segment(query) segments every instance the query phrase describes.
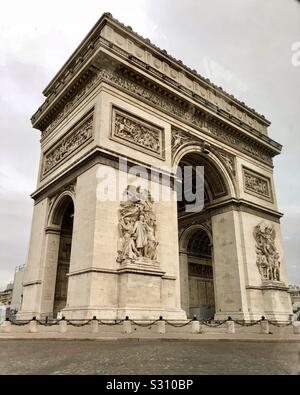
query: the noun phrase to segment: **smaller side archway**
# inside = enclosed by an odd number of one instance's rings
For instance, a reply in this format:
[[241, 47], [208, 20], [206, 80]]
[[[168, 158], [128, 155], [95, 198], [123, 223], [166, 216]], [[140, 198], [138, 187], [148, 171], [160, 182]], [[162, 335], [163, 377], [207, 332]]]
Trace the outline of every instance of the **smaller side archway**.
[[49, 212], [48, 218], [48, 222], [47, 224], [48, 228], [54, 228], [52, 229], [60, 228], [63, 220], [63, 216], [65, 211], [70, 204], [73, 204], [73, 212], [74, 210], [74, 197], [72, 193], [68, 191], [64, 191], [56, 197], [50, 202], [51, 206]]
[[201, 319], [209, 319], [214, 317], [215, 311], [215, 307], [213, 257], [213, 253], [212, 236], [209, 230], [203, 225], [197, 224], [191, 226], [184, 231], [181, 236], [179, 241], [180, 253], [180, 268], [181, 290], [181, 303], [182, 307], [190, 318], [195, 315]]
[[72, 243], [73, 228], [74, 212], [75, 208], [72, 194], [65, 191], [57, 197], [51, 206], [48, 218], [48, 224], [46, 230], [46, 249], [43, 281], [42, 310], [42, 314], [54, 317], [65, 308], [67, 304], [68, 282], [68, 275], [70, 266]]

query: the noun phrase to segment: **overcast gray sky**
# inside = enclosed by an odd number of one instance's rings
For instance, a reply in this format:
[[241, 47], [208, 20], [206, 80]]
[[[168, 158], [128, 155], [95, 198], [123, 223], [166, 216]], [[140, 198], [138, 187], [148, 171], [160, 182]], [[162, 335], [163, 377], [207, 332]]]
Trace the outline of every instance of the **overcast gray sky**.
[[268, 132], [272, 138], [283, 144], [283, 153], [275, 159], [275, 179], [279, 209], [285, 213], [281, 223], [290, 283], [300, 283], [300, 204], [299, 200], [300, 188], [299, 176], [300, 166], [299, 152], [300, 134], [300, 67], [292, 64], [292, 45], [300, 41], [300, 2], [296, 0], [187, 0], [183, 1], [169, 0], [80, 0], [76, 1], [62, 0], [41, 1], [37, 0], [11, 0], [1, 3], [0, 24], [0, 128], [1, 132], [0, 165], [0, 290], [13, 278], [14, 266], [26, 263], [33, 203], [28, 195], [35, 190], [39, 156], [39, 142], [40, 132], [31, 128], [30, 117], [44, 100], [41, 92], [102, 14], [108, 10], [115, 17], [154, 43], [240, 99], [273, 122]]

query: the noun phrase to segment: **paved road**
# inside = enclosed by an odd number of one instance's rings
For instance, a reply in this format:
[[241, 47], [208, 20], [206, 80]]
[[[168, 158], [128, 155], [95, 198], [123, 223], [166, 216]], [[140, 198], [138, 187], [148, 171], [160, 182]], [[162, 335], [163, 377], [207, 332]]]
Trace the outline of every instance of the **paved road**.
[[134, 340], [124, 341], [65, 341], [43, 340], [0, 340], [0, 374], [141, 374], [300, 374], [300, 343], [268, 343], [208, 341], [203, 342], [181, 341], [138, 341]]

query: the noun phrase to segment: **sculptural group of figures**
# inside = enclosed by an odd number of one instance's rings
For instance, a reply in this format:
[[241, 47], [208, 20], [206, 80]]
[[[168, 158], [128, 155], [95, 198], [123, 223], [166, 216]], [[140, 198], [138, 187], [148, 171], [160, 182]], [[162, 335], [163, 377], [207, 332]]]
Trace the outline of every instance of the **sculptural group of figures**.
[[262, 224], [260, 224], [255, 227], [254, 236], [256, 240], [257, 263], [261, 276], [263, 280], [280, 281], [280, 266], [279, 255], [276, 248], [275, 243], [275, 230], [273, 227]]
[[56, 165], [59, 162], [85, 142], [86, 140], [90, 138], [92, 134], [93, 119], [91, 118], [86, 122], [77, 130], [69, 136], [67, 138], [63, 139], [61, 143], [45, 158], [44, 172], [46, 172]]
[[262, 194], [266, 196], [270, 195], [269, 194], [267, 183], [263, 180], [262, 180], [250, 175], [251, 174], [245, 174], [245, 184], [247, 188], [251, 189], [256, 192]]
[[142, 146], [150, 149], [156, 152], [160, 152], [160, 141], [157, 132], [153, 131], [142, 125], [117, 113], [115, 123], [115, 134], [120, 137], [124, 138], [127, 140], [132, 141]]
[[156, 228], [156, 220], [153, 211], [151, 198], [147, 190], [142, 190], [138, 187], [131, 187], [131, 189], [126, 191], [129, 193], [128, 200], [121, 202], [119, 226], [119, 235], [118, 256], [117, 261], [120, 262], [127, 260], [133, 261], [139, 258], [146, 258], [153, 261], [157, 261], [157, 249], [158, 243], [156, 240], [155, 232]]

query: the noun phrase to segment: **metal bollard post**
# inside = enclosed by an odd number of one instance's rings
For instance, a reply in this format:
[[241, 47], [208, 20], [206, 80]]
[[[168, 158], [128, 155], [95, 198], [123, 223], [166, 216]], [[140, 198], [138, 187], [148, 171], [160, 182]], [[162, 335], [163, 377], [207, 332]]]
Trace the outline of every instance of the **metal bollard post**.
[[67, 320], [66, 322], [64, 315], [61, 320], [59, 322], [59, 332], [62, 333], [66, 333], [67, 331]]
[[228, 317], [228, 319], [226, 323], [227, 327], [227, 333], [234, 334], [235, 332], [235, 325], [234, 321], [232, 321], [231, 317]]
[[97, 319], [96, 316], [94, 316], [92, 321], [91, 322], [91, 332], [94, 333], [98, 333], [99, 329], [99, 324]]
[[38, 332], [37, 325], [36, 317], [32, 317], [34, 318], [29, 322], [29, 333], [36, 333]]
[[264, 316], [262, 316], [260, 324], [261, 333], [265, 334], [269, 334], [269, 324], [268, 320], [266, 320]]
[[164, 321], [162, 316], [159, 317], [158, 326], [158, 333], [163, 334], [167, 333], [166, 332], [165, 325], [165, 321]]
[[193, 317], [192, 326], [192, 333], [200, 333], [200, 322], [198, 321], [196, 316]]
[[131, 321], [130, 321], [128, 316], [126, 316], [125, 320], [123, 322], [123, 333], [130, 334], [132, 332], [132, 328]]
[[10, 318], [6, 318], [6, 319], [1, 326], [3, 332], [5, 333], [9, 333], [11, 332], [11, 328], [12, 324], [9, 319]]
[[293, 329], [293, 333], [296, 334], [300, 334], [300, 321], [295, 321], [292, 323]]

